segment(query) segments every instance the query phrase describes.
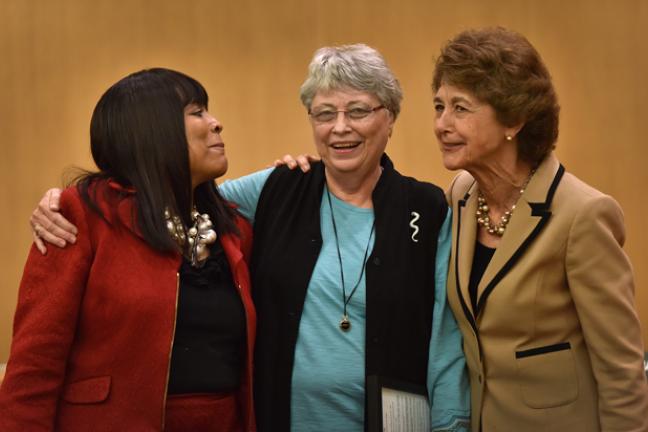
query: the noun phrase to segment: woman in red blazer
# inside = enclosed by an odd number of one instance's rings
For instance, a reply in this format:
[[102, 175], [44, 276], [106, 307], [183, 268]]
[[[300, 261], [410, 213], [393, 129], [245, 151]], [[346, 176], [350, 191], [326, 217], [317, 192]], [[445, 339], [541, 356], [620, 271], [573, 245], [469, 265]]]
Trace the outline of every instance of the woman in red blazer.
[[219, 195], [213, 180], [224, 174], [228, 166], [220, 133], [223, 126], [207, 112], [208, 95], [198, 82], [183, 74], [165, 69], [151, 69], [132, 74], [113, 85], [99, 100], [91, 120], [91, 151], [99, 171], [81, 176], [61, 197], [61, 213], [79, 228], [79, 241], [71, 247], [51, 250], [45, 257], [32, 247], [20, 286], [10, 358], [0, 392], [0, 430], [125, 431], [193, 430], [234, 432], [255, 430], [251, 389], [251, 371], [256, 319], [251, 299], [247, 264], [251, 243], [251, 227]]

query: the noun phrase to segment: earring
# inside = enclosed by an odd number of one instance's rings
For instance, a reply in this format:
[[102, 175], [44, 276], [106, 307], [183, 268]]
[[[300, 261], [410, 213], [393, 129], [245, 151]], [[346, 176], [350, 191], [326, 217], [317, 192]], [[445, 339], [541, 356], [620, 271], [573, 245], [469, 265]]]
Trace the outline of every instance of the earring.
[[513, 137], [514, 136], [509, 135], [505, 135], [506, 140], [508, 141], [512, 141]]

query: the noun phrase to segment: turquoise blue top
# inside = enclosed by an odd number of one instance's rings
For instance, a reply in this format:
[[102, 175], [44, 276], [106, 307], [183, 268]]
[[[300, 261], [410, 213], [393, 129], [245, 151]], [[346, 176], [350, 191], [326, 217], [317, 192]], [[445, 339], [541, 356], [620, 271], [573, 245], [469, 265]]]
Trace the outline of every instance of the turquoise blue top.
[[[343, 266], [347, 298], [358, 280], [358, 286], [346, 308], [352, 328], [347, 332], [342, 332], [339, 327], [343, 309], [340, 268], [328, 199], [325, 191], [320, 208], [320, 215], [323, 244], [308, 287], [301, 318], [293, 368], [291, 399], [291, 432], [328, 431], [364, 431], [365, 315], [365, 276], [359, 276], [368, 242], [370, 255], [375, 236], [370, 236], [374, 218], [373, 209], [358, 208], [331, 195], [331, 203], [336, 223]], [[439, 238], [436, 264], [435, 305], [428, 371], [428, 386], [431, 404], [431, 423], [433, 431], [467, 431], [470, 414], [469, 384], [461, 344], [461, 336], [455, 320], [446, 302], [446, 280], [451, 238], [451, 214], [449, 210]], [[265, 183], [274, 167], [235, 180], [224, 182], [219, 188], [224, 198], [239, 205], [239, 211], [253, 223], [259, 197]]]

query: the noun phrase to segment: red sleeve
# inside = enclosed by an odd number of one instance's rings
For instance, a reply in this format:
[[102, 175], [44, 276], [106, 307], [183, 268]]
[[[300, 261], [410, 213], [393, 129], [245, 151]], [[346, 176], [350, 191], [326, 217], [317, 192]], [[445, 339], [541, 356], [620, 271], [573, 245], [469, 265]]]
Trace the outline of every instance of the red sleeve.
[[5, 378], [0, 389], [0, 431], [27, 431], [54, 430], [59, 395], [64, 378], [68, 354], [75, 334], [79, 310], [92, 260], [92, 251], [84, 207], [75, 189], [65, 190], [61, 197], [61, 213], [72, 223], [78, 227], [77, 243], [61, 249], [53, 246], [48, 247], [48, 253], [44, 257], [33, 245], [28, 257], [19, 290], [17, 307], [14, 319], [13, 339]]

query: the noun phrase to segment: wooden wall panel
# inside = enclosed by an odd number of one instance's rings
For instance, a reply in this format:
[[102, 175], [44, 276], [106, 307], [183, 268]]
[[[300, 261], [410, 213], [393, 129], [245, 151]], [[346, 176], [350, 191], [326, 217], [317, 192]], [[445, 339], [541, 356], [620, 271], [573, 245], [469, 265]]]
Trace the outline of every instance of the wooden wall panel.
[[322, 45], [363, 42], [380, 49], [400, 79], [405, 92], [403, 111], [388, 149], [401, 171], [445, 186], [453, 176], [442, 168], [432, 129], [433, 114], [429, 86], [434, 57], [442, 43], [464, 27], [503, 25], [524, 33], [540, 51], [554, 77], [562, 107], [562, 126], [557, 152], [566, 168], [596, 187], [614, 196], [624, 208], [627, 225], [627, 250], [636, 268], [637, 301], [648, 343], [648, 232], [643, 225], [648, 208], [643, 189], [648, 186], [647, 151], [644, 126], [648, 117], [648, 88], [644, 82], [648, 72], [648, 26], [648, 3], [641, 0], [560, 1], [556, 0], [457, 0], [449, 3], [436, 0], [312, 0], [239, 1], [109, 0], [0, 0], [0, 226], [4, 228], [0, 259], [0, 363], [7, 359], [18, 282], [31, 241], [26, 219], [46, 188], [62, 184], [62, 173], [71, 166], [93, 167], [89, 154], [88, 128], [91, 111], [103, 90], [127, 73], [147, 67], [162, 66], [179, 69], [199, 79], [211, 94], [210, 110], [224, 123], [231, 178], [258, 169], [286, 152], [298, 153], [313, 150], [306, 115], [297, 95], [313, 50]]

